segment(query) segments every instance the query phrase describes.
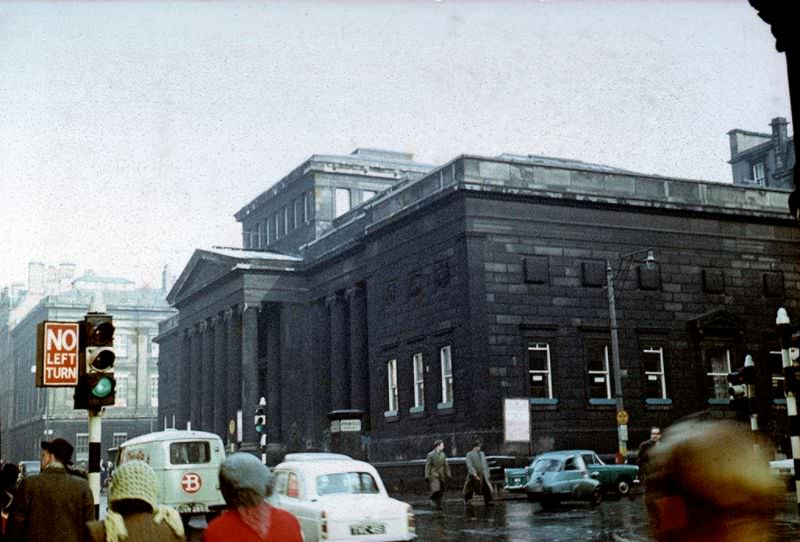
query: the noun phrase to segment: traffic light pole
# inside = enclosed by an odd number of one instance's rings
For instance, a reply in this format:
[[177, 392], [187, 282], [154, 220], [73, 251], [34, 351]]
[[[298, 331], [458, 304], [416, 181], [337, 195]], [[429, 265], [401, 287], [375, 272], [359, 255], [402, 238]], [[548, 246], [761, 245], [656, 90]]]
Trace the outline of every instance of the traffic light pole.
[[88, 480], [93, 495], [95, 519], [99, 519], [100, 497], [100, 476], [101, 446], [102, 424], [101, 411], [87, 409], [88, 417], [89, 449], [88, 466]]
[[784, 308], [780, 308], [777, 313], [776, 324], [778, 329], [781, 349], [787, 411], [794, 470], [794, 481], [798, 510], [800, 514], [800, 419], [797, 408], [797, 399], [795, 389], [795, 377], [793, 363], [790, 352], [791, 339], [792, 331], [788, 314]]

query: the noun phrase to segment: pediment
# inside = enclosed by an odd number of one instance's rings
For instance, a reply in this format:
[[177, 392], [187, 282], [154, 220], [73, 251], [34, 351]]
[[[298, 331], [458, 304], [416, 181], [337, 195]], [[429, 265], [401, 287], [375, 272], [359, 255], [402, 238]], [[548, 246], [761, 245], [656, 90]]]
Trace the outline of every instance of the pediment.
[[698, 316], [689, 320], [689, 326], [697, 334], [706, 336], [713, 335], [724, 335], [726, 336], [742, 334], [745, 327], [744, 320], [722, 308], [718, 308]]
[[189, 262], [186, 266], [167, 297], [167, 301], [173, 305], [179, 300], [200, 289], [230, 272], [236, 263], [236, 259], [221, 257], [202, 250], [196, 250]]

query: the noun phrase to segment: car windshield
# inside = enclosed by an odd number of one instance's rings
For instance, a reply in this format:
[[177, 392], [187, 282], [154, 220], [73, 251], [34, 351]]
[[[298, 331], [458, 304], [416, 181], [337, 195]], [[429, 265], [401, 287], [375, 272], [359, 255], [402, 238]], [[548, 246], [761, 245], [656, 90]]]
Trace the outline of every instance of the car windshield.
[[346, 472], [344, 473], [337, 473], [318, 476], [316, 480], [317, 491], [319, 495], [338, 494], [370, 494], [379, 493], [379, 489], [375, 480], [371, 474], [366, 472]]
[[560, 460], [553, 458], [548, 458], [544, 459], [541, 459], [536, 462], [533, 467], [533, 471], [538, 473], [549, 472], [556, 472], [560, 470], [561, 462]]

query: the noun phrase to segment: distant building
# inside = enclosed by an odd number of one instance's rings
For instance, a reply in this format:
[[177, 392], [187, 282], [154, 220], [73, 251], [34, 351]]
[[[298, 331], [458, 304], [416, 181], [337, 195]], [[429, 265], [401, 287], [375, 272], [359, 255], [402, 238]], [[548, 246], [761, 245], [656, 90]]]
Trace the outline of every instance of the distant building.
[[0, 370], [7, 378], [1, 379], [0, 390], [1, 454], [4, 459], [17, 460], [38, 459], [40, 440], [63, 437], [75, 445], [75, 461], [80, 462], [88, 460], [87, 412], [73, 410], [73, 388], [35, 388], [36, 325], [43, 321], [79, 321], [85, 315], [94, 296], [101, 293], [109, 313], [114, 316], [117, 390], [117, 404], [112, 408], [107, 408], [103, 417], [102, 447], [104, 451], [131, 437], [163, 427], [156, 418], [158, 405], [158, 345], [151, 340], [157, 333], [158, 323], [174, 314], [165, 301], [165, 292], [160, 289], [140, 289], [130, 280], [98, 276], [91, 273], [72, 279], [67, 287], [64, 283], [65, 277], [56, 274], [57, 280], [47, 280], [47, 268], [35, 262], [29, 265], [29, 287], [14, 298], [7, 289], [0, 300]]
[[[764, 186], [719, 184], [645, 175], [602, 165], [529, 155], [460, 156], [438, 167], [414, 162], [411, 155], [359, 150], [348, 156], [315, 155], [237, 212], [245, 248], [197, 249], [167, 297], [179, 314], [160, 325], [160, 417], [236, 440], [241, 429], [245, 448], [257, 446], [251, 417], [262, 395], [267, 401], [267, 443], [270, 462], [278, 460], [284, 452], [311, 449], [344, 450], [376, 461], [424, 457], [434, 437], [444, 439], [450, 454], [465, 454], [475, 434], [482, 436], [489, 453], [532, 453], [555, 448], [588, 447], [612, 453], [617, 441], [605, 262], [614, 267], [623, 388], [632, 446], [647, 437], [649, 429], [706, 408], [720, 417], [733, 416], [725, 376], [750, 354], [756, 360], [761, 426], [777, 436], [787, 431], [780, 359], [774, 323], [777, 308], [784, 305], [794, 319], [800, 318], [800, 234], [785, 209], [785, 193]], [[504, 440], [504, 400], [525, 399], [530, 410], [530, 445]], [[657, 263], [649, 266], [622, 255], [651, 248]], [[245, 425], [228, 433], [241, 410]]]
[[732, 168], [734, 184], [790, 190], [794, 189], [793, 169], [795, 164], [795, 154], [793, 140], [788, 134], [786, 118], [778, 117], [771, 121], [771, 133], [760, 133], [736, 129], [728, 132], [730, 142], [731, 158], [729, 162]]

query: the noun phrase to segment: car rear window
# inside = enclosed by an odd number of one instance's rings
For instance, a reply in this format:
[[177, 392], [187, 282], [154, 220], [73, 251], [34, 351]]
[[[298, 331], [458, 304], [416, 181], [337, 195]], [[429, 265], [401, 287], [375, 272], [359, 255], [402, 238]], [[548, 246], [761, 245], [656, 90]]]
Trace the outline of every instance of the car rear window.
[[369, 494], [380, 493], [376, 481], [370, 473], [362, 472], [346, 472], [318, 476], [316, 480], [317, 492], [320, 495], [337, 494]]
[[170, 463], [174, 465], [210, 463], [210, 447], [208, 441], [190, 441], [188, 442], [178, 442], [170, 444]]
[[561, 461], [557, 459], [543, 459], [536, 462], [533, 467], [534, 472], [556, 472], [560, 470]]

